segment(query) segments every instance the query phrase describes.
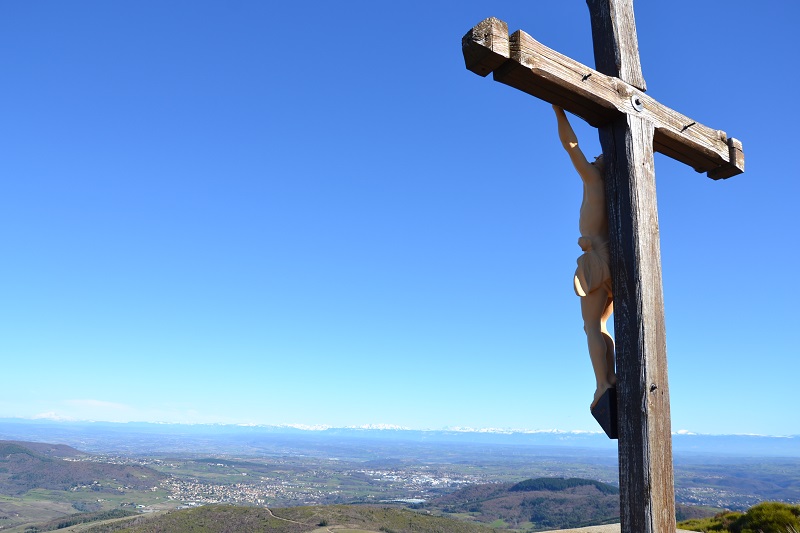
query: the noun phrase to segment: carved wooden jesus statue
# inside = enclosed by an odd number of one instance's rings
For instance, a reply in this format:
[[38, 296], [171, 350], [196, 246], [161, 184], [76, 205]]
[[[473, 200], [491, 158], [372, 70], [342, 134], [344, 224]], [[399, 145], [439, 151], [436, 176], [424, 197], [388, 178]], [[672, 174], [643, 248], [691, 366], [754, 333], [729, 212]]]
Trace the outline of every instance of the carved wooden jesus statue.
[[579, 220], [580, 237], [578, 243], [584, 253], [579, 257], [574, 279], [574, 290], [581, 299], [581, 311], [590, 355], [596, 379], [596, 388], [591, 408], [595, 406], [605, 392], [616, 384], [614, 353], [614, 343], [607, 329], [607, 322], [613, 311], [613, 297], [608, 246], [609, 242], [608, 218], [606, 204], [603, 157], [599, 156], [593, 163], [589, 163], [579, 146], [577, 138], [562, 108], [554, 105], [558, 126], [559, 137], [583, 183], [583, 195]]

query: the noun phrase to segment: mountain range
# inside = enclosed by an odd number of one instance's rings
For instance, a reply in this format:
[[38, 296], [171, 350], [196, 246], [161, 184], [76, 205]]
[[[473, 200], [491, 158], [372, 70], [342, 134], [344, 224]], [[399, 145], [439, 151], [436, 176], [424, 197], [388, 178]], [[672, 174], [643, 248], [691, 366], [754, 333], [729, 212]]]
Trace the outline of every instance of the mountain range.
[[[249, 451], [266, 445], [278, 451], [284, 443], [296, 451], [299, 447], [312, 451], [323, 446], [330, 455], [330, 447], [358, 440], [369, 441], [378, 446], [405, 442], [433, 446], [456, 444], [468, 447], [526, 446], [543, 447], [556, 455], [561, 451], [572, 453], [577, 449], [593, 450], [598, 453], [615, 455], [617, 442], [609, 440], [602, 432], [547, 430], [533, 431], [449, 429], [441, 430], [418, 430], [385, 426], [349, 427], [344, 428], [253, 425], [84, 422], [0, 418], [0, 439], [55, 442], [75, 446], [83, 450], [95, 452], [136, 452], [156, 446], [159, 451], [187, 451], [187, 447], [198, 452], [212, 452], [224, 447], [228, 451]], [[780, 436], [740, 435], [709, 435], [681, 432], [673, 434], [673, 448], [675, 455], [800, 457], [800, 435]]]

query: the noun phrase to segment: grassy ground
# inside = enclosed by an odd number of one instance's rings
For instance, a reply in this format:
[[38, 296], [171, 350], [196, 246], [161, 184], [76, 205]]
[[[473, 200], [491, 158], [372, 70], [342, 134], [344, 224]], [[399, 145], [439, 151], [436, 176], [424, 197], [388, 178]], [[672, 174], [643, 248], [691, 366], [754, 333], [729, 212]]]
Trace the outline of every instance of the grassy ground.
[[116, 493], [110, 493], [91, 491], [58, 491], [34, 489], [19, 498], [0, 494], [0, 526], [3, 532], [24, 524], [41, 523], [85, 511], [96, 511], [126, 508], [134, 509], [139, 504], [151, 509], [158, 510], [175, 508], [178, 503], [169, 501], [165, 491], [131, 491]]
[[4, 531], [22, 524], [34, 522], [44, 522], [54, 518], [71, 514], [76, 512], [70, 503], [37, 498], [18, 498], [7, 496], [0, 496], [0, 517], [0, 524]]

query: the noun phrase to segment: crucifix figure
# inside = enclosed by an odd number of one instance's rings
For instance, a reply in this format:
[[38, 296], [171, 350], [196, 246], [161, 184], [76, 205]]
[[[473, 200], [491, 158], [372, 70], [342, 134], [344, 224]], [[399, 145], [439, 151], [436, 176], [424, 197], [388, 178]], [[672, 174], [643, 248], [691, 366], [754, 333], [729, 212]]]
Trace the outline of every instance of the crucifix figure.
[[581, 299], [581, 311], [590, 356], [596, 380], [596, 388], [591, 406], [593, 410], [605, 393], [616, 384], [614, 344], [607, 328], [607, 322], [613, 311], [613, 295], [608, 247], [609, 235], [604, 181], [603, 177], [604, 163], [602, 155], [598, 156], [593, 163], [589, 163], [579, 146], [577, 138], [562, 108], [553, 105], [557, 117], [559, 137], [583, 183], [583, 193], [579, 219], [580, 236], [578, 243], [584, 253], [578, 258], [578, 265], [573, 280], [575, 292]]
[[676, 529], [672, 455], [672, 448], [660, 254], [653, 154], [656, 150], [716, 179], [729, 178], [744, 171], [742, 144], [719, 130], [708, 128], [647, 96], [639, 59], [632, 0], [587, 0], [591, 19], [596, 69], [585, 66], [541, 44], [520, 30], [509, 36], [507, 24], [495, 18], [484, 19], [461, 39], [466, 68], [484, 77], [493, 72], [494, 79], [573, 113], [598, 128], [603, 152], [603, 169], [616, 340], [616, 386], [603, 395], [610, 409], [609, 424], [601, 424], [610, 437], [619, 439], [620, 510], [622, 533], [672, 533]]

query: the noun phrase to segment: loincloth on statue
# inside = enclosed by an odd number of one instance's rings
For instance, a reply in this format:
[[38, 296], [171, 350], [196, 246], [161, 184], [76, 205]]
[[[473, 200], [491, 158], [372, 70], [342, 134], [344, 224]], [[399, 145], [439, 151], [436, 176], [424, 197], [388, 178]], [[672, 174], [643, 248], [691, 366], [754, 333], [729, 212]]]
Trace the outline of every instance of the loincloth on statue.
[[604, 288], [608, 295], [612, 295], [612, 289], [609, 262], [608, 241], [600, 238], [583, 236], [578, 239], [578, 244], [584, 252], [577, 260], [577, 267], [574, 277], [574, 290], [578, 296], [583, 297], [600, 288]]

